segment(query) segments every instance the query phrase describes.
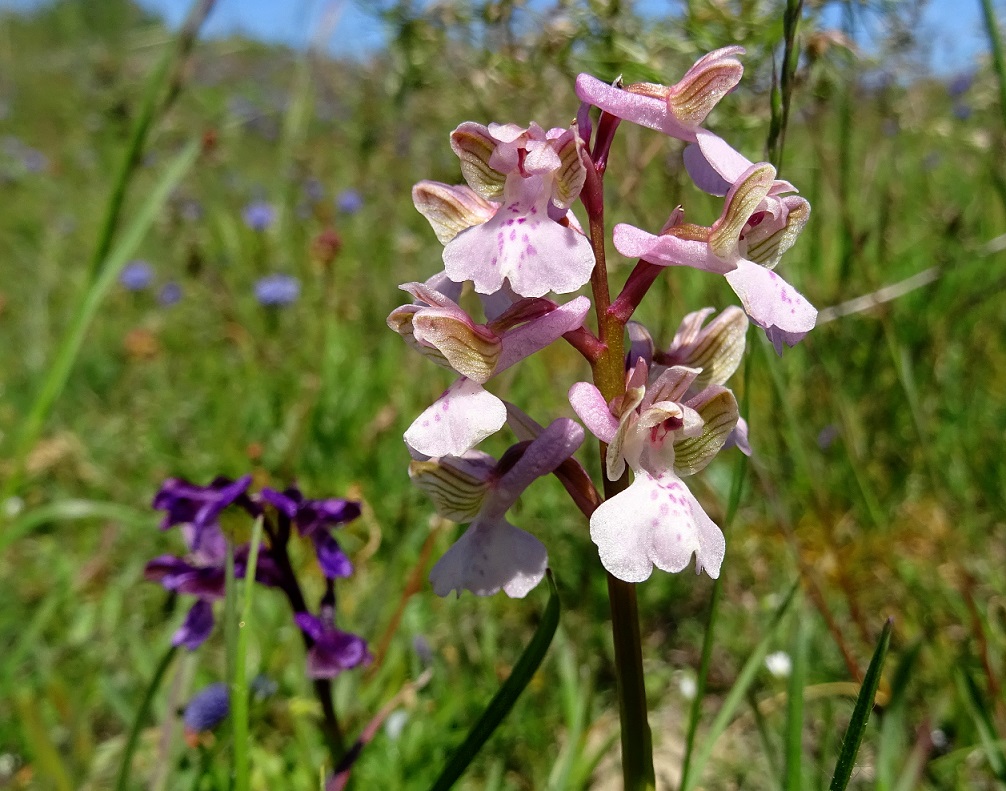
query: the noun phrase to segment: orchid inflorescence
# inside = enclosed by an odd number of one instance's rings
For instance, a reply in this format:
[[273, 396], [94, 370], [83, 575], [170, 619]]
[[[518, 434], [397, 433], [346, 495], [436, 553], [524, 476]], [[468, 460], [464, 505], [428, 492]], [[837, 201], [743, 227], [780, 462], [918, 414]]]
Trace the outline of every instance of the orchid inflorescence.
[[[153, 500], [154, 509], [166, 511], [161, 529], [180, 528], [188, 550], [185, 556], [161, 555], [147, 563], [145, 578], [160, 582], [167, 590], [196, 597], [184, 622], [174, 635], [171, 643], [195, 651], [210, 635], [214, 626], [213, 603], [225, 596], [228, 543], [233, 551], [234, 578], [245, 579], [251, 543], [235, 541], [241, 525], [234, 526], [234, 517], [243, 518], [246, 528], [253, 519], [262, 519], [266, 543], [259, 548], [254, 574], [255, 582], [284, 592], [307, 647], [307, 675], [314, 679], [329, 679], [371, 660], [363, 638], [335, 627], [335, 579], [350, 577], [354, 568], [331, 531], [361, 515], [359, 502], [336, 498], [315, 500], [306, 498], [296, 486], [280, 491], [266, 487], [256, 494], [248, 493], [252, 480], [250, 474], [236, 480], [220, 476], [204, 487], [178, 478], [167, 479]], [[316, 615], [310, 611], [287, 548], [295, 527], [300, 536], [309, 540], [326, 586]]]
[[[742, 359], [749, 320], [764, 331], [778, 353], [797, 342], [815, 325], [816, 309], [773, 271], [808, 219], [810, 206], [769, 162], [753, 163], [703, 126], [709, 111], [740, 81], [742, 47], [733, 46], [705, 55], [674, 85], [605, 83], [583, 73], [575, 82], [581, 107], [569, 128], [463, 122], [449, 136], [466, 183], [453, 185], [424, 180], [413, 187], [413, 201], [443, 244], [444, 270], [425, 281], [401, 285], [412, 299], [389, 314], [388, 323], [415, 350], [458, 376], [454, 382], [405, 432], [412, 481], [430, 495], [440, 516], [471, 526], [431, 570], [434, 591], [524, 597], [544, 576], [548, 560], [542, 541], [507, 521], [506, 512], [533, 481], [554, 471], [586, 516], [604, 569], [622, 582], [647, 580], [654, 567], [678, 573], [695, 557], [696, 570], [718, 577], [725, 551], [724, 537], [682, 480], [706, 467], [721, 449], [735, 445], [750, 455], [746, 427], [733, 392], [725, 386]], [[719, 218], [709, 227], [685, 222], [683, 209], [672, 205], [668, 222], [656, 233], [627, 224], [614, 225], [611, 242], [620, 254], [639, 260], [617, 298], [610, 299], [606, 264], [603, 187], [613, 136], [623, 119], [685, 141], [684, 167], [699, 190], [725, 198]], [[567, 393], [573, 411], [602, 444], [605, 500], [573, 456], [584, 440], [584, 428], [568, 417], [556, 417], [546, 428], [486, 388], [494, 377], [562, 337], [591, 364], [594, 382], [574, 382]], [[632, 315], [659, 274], [669, 266], [687, 266], [724, 276], [744, 308], [702, 309], [685, 316], [669, 347], [660, 347]], [[498, 460], [475, 447], [508, 424], [518, 441]], [[459, 305], [466, 282], [480, 298], [484, 319], [474, 318]], [[548, 294], [571, 294], [590, 283], [597, 331], [585, 324], [592, 302], [584, 295], [559, 303]], [[588, 217], [586, 232], [571, 208], [579, 199]], [[595, 127], [590, 107], [601, 110]]]

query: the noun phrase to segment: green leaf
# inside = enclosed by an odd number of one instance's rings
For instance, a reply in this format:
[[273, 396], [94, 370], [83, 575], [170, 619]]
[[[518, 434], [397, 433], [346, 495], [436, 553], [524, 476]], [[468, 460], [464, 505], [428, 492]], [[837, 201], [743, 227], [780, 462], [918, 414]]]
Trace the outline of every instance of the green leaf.
[[987, 705], [987, 698], [978, 687], [972, 676], [964, 669], [959, 667], [955, 677], [960, 694], [964, 699], [978, 731], [984, 753], [993, 772], [1000, 782], [1006, 783], [1006, 759], [1001, 748], [1001, 741], [997, 740], [997, 736], [992, 716]]
[[538, 669], [551, 643], [559, 622], [560, 604], [558, 593], [550, 568], [546, 573], [550, 596], [540, 624], [534, 636], [518, 660], [509, 676], [491, 700], [485, 711], [469, 732], [466, 738], [449, 759], [444, 769], [431, 787], [430, 791], [447, 791], [460, 777], [511, 709]]
[[894, 619], [889, 618], [885, 625], [860, 690], [849, 726], [845, 735], [839, 757], [830, 787], [830, 791], [844, 791], [849, 783], [855, 763], [855, 759], [864, 736], [866, 727], [880, 681], [884, 661], [889, 648]]

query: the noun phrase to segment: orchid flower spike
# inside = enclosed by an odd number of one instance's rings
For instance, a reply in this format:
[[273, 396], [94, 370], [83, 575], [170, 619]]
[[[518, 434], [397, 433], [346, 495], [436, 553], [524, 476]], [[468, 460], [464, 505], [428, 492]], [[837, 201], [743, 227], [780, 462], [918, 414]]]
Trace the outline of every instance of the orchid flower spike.
[[482, 387], [490, 378], [550, 344], [564, 334], [581, 326], [591, 303], [586, 297], [578, 297], [563, 305], [541, 298], [526, 298], [517, 301], [493, 320], [479, 325], [454, 300], [426, 284], [413, 282], [400, 287], [414, 297], [415, 302], [398, 307], [388, 316], [388, 323], [408, 344], [439, 365], [461, 375], [435, 403], [421, 414], [405, 433], [406, 442], [415, 451], [428, 457], [459, 456], [501, 428], [506, 420], [506, 408], [502, 401]]
[[594, 385], [583, 381], [572, 385], [568, 396], [575, 411], [593, 434], [607, 444], [606, 473], [610, 480], [621, 478], [627, 464], [636, 475], [630, 487], [601, 504], [590, 517], [590, 531], [604, 567], [618, 579], [635, 583], [649, 578], [654, 565], [663, 570], [677, 573], [687, 566], [693, 553], [696, 557], [696, 569], [717, 578], [725, 550], [723, 535], [681, 479], [702, 470], [723, 446], [738, 420], [736, 399], [728, 389], [714, 384], [691, 397], [687, 395], [701, 370], [682, 366], [668, 367], [651, 377], [648, 363], [641, 356], [627, 376], [626, 394], [608, 404]]
[[507, 522], [505, 515], [521, 494], [533, 481], [552, 472], [578, 449], [584, 438], [583, 429], [571, 419], [559, 418], [554, 421], [533, 440], [513, 446], [499, 462], [485, 453], [470, 451], [462, 456], [451, 456], [410, 463], [410, 476], [413, 482], [430, 496], [441, 516], [459, 523], [471, 522], [469, 528], [432, 568], [430, 580], [437, 595], [445, 596], [451, 591], [469, 590], [476, 595], [487, 596], [502, 590], [510, 597], [522, 598], [542, 580], [547, 566], [547, 551], [539, 539]]
[[595, 262], [591, 246], [569, 209], [583, 187], [587, 172], [581, 158], [582, 143], [574, 129], [544, 129], [533, 123], [527, 129], [513, 125], [465, 123], [451, 133], [451, 146], [461, 160], [461, 168], [470, 190], [427, 182], [418, 183], [413, 195], [417, 208], [428, 218], [445, 246], [443, 257], [447, 274], [454, 281], [472, 280], [477, 293], [491, 294], [502, 288], [505, 280], [520, 297], [540, 297], [551, 291], [568, 294], [588, 282]]
[[699, 128], [718, 101], [735, 87], [741, 79], [744, 68], [736, 56], [745, 53], [741, 46], [731, 46], [711, 52], [696, 62], [678, 83], [670, 87], [651, 83], [638, 83], [623, 87], [605, 83], [587, 74], [580, 74], [576, 81], [576, 91], [579, 98], [614, 116], [688, 142], [694, 141]]

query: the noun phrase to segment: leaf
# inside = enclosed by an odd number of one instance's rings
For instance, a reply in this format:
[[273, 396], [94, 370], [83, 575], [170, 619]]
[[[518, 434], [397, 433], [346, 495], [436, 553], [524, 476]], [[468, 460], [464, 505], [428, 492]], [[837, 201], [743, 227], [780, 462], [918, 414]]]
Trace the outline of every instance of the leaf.
[[849, 783], [857, 754], [863, 739], [881, 677], [882, 668], [889, 648], [894, 619], [889, 618], [885, 625], [860, 690], [849, 726], [845, 735], [839, 757], [830, 787], [830, 791], [844, 791]]
[[429, 791], [448, 791], [460, 777], [511, 709], [541, 664], [552, 640], [559, 622], [560, 602], [552, 571], [548, 568], [546, 575], [550, 596], [540, 624], [534, 636], [514, 666], [511, 673], [492, 699], [483, 714], [471, 729], [464, 741], [451, 756], [442, 772], [431, 787]]

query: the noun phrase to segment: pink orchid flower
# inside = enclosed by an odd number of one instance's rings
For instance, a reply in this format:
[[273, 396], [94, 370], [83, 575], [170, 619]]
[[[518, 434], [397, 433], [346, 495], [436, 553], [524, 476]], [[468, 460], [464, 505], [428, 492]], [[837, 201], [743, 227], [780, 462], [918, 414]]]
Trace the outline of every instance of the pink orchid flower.
[[477, 324], [454, 300], [425, 284], [413, 282], [400, 286], [415, 298], [415, 302], [398, 308], [389, 315], [388, 323], [410, 345], [438, 364], [461, 375], [438, 400], [421, 414], [405, 433], [405, 441], [417, 453], [428, 457], [459, 456], [501, 428], [506, 420], [506, 407], [502, 401], [481, 386], [492, 377], [547, 346], [564, 334], [581, 326], [590, 306], [589, 298], [580, 296], [563, 305], [541, 298], [520, 299], [487, 324]]
[[583, 429], [572, 420], [561, 418], [554, 421], [533, 440], [513, 446], [499, 462], [485, 453], [470, 451], [462, 456], [411, 462], [410, 473], [413, 482], [431, 496], [441, 516], [460, 523], [471, 523], [466, 531], [432, 568], [429, 578], [437, 595], [445, 596], [452, 591], [468, 590], [479, 596], [488, 596], [503, 590], [509, 597], [522, 598], [542, 580], [547, 566], [547, 550], [536, 537], [508, 522], [505, 515], [524, 490], [538, 478], [549, 474], [576, 451], [584, 439]]
[[718, 101], [735, 87], [741, 79], [744, 68], [736, 56], [745, 53], [741, 46], [731, 46], [711, 52], [696, 62], [679, 82], [671, 87], [647, 83], [632, 84], [624, 88], [607, 84], [587, 74], [580, 74], [576, 81], [576, 91], [579, 98], [618, 118], [665, 133], [670, 136], [690, 142], [694, 141], [699, 128]]
[[[447, 275], [454, 281], [472, 280], [478, 294], [492, 294], [508, 283], [519, 297], [540, 297], [551, 291], [564, 294], [577, 290], [589, 280], [594, 264], [592, 248], [569, 209], [583, 187], [586, 171], [580, 157], [581, 143], [574, 130], [552, 129], [547, 132], [535, 123], [525, 129], [512, 124], [485, 126], [470, 122], [460, 125], [451, 135], [451, 145], [461, 160], [462, 171], [473, 193], [482, 199], [481, 203], [466, 192], [431, 194], [431, 189], [421, 193], [416, 203], [433, 204], [430, 213], [441, 212], [452, 225], [468, 224], [446, 242], [443, 258]], [[492, 216], [477, 225], [469, 222], [492, 211]], [[458, 208], [442, 212], [442, 200]]]
[[713, 384], [690, 398], [686, 394], [701, 371], [683, 366], [668, 367], [652, 378], [646, 361], [640, 358], [628, 375], [626, 394], [608, 405], [595, 385], [585, 382], [574, 383], [569, 392], [571, 405], [590, 431], [607, 444], [606, 475], [611, 480], [619, 479], [628, 465], [634, 472], [634, 481], [627, 489], [602, 503], [590, 517], [590, 532], [604, 567], [617, 578], [629, 582], [641, 582], [651, 575], [653, 567], [672, 572], [682, 571], [695, 555], [697, 572], [704, 571], [717, 578], [726, 548], [723, 536], [681, 479], [704, 468], [721, 448], [737, 421], [737, 404], [730, 390]]
[[[750, 164], [738, 173], [739, 154], [729, 154], [716, 148], [716, 161], [733, 180], [727, 192], [723, 211], [719, 219], [709, 228], [680, 222], [681, 214], [678, 209], [658, 236], [627, 224], [616, 225], [613, 232], [615, 248], [622, 254], [662, 266], [683, 265], [723, 274], [740, 299], [747, 314], [756, 325], [762, 327], [780, 355], [783, 343], [792, 347], [815, 326], [817, 311], [798, 291], [772, 271], [785, 251], [792, 247], [809, 216], [811, 206], [802, 197], [781, 195], [794, 189], [789, 183], [775, 179], [775, 169], [768, 163]], [[710, 140], [709, 133], [699, 132], [698, 140]]]

